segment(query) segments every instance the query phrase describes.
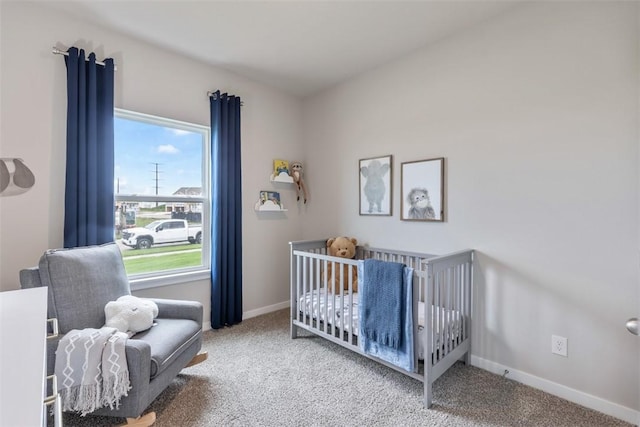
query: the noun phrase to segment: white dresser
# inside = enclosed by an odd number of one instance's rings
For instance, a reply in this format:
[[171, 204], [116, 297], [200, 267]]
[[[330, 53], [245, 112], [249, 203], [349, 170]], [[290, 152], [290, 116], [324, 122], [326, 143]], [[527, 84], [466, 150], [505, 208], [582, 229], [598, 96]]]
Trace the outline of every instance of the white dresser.
[[[46, 426], [46, 412], [44, 402], [46, 398], [46, 371], [47, 299], [47, 287], [0, 292], [0, 426], [17, 426], [26, 427]], [[56, 425], [60, 425], [61, 421], [59, 409], [55, 418]], [[59, 407], [59, 401], [53, 404]]]

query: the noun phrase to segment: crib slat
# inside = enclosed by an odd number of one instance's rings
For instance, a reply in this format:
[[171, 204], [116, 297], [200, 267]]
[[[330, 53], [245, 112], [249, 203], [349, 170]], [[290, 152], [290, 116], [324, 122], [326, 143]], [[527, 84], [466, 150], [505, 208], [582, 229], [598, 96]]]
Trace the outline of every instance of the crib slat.
[[464, 264], [460, 266], [460, 285], [459, 294], [460, 292], [458, 307], [458, 343], [460, 344], [464, 338], [463, 328], [464, 310], [464, 298], [466, 282], [465, 277], [465, 268]]
[[440, 316], [439, 307], [440, 292], [439, 279], [439, 273], [434, 273], [434, 297], [432, 302], [434, 309], [434, 318], [433, 333], [432, 333], [434, 342], [433, 345], [433, 364], [437, 363], [437, 357], [439, 349], [439, 344], [440, 340], [439, 333], [440, 328], [439, 323], [439, 314]]
[[353, 306], [352, 302], [353, 296], [353, 269], [348, 265], [348, 279], [349, 291], [348, 300], [349, 298], [348, 305], [348, 342], [353, 342], [353, 335], [354, 329], [353, 320], [354, 322], [353, 315]]
[[444, 302], [442, 307], [443, 321], [443, 340], [442, 344], [443, 350], [443, 357], [447, 355], [449, 351], [448, 320], [448, 310], [450, 294], [450, 281], [451, 279], [450, 274], [451, 272], [449, 268], [443, 272]]
[[459, 312], [458, 327], [459, 343], [466, 339], [465, 336], [466, 327], [465, 324], [465, 317], [466, 293], [467, 283], [466, 276], [467, 272], [465, 263], [460, 266], [460, 291]]
[[341, 294], [340, 305], [340, 315], [341, 333], [341, 337], [344, 339], [346, 336], [347, 320], [344, 315], [346, 307], [345, 306], [345, 301], [348, 295], [349, 289], [344, 290], [344, 285], [347, 283], [349, 274], [350, 268], [345, 272], [345, 266], [342, 262], [340, 265], [341, 274], [340, 289]]
[[[324, 287], [325, 290], [323, 298], [324, 300], [324, 317], [323, 328], [325, 334], [328, 330], [329, 317], [328, 312], [328, 303], [327, 280], [326, 273], [323, 279], [322, 280], [320, 275], [318, 278], [318, 284], [319, 288]], [[327, 260], [322, 261], [323, 267], [323, 271], [327, 272]], [[318, 259], [318, 263], [321, 264], [320, 259]], [[318, 271], [319, 276], [321, 271]]]
[[439, 284], [441, 288], [440, 299], [439, 303], [440, 317], [440, 331], [439, 354], [439, 360], [443, 359], [444, 355], [444, 351], [446, 344], [445, 318], [446, 296], [446, 270], [440, 273], [440, 280]]
[[311, 296], [311, 304], [309, 308], [309, 324], [314, 325], [315, 306], [314, 302], [315, 302], [313, 291], [313, 283], [311, 279], [310, 281], [311, 275], [311, 270], [310, 272], [311, 264], [311, 258], [306, 258], [304, 264], [305, 280], [305, 284], [307, 291], [307, 295]]
[[[298, 301], [302, 292], [301, 288], [302, 284], [301, 275], [301, 264], [302, 260], [300, 256], [296, 256], [296, 269], [297, 275], [296, 279], [297, 293], [296, 297]], [[302, 313], [298, 313], [298, 320], [303, 322], [304, 318], [304, 314], [306, 309], [306, 305], [303, 300]]]
[[443, 347], [444, 343], [443, 330], [443, 310], [442, 310], [444, 298], [444, 294], [445, 288], [443, 285], [444, 275], [442, 271], [438, 273], [439, 299], [437, 303], [438, 315], [438, 320], [439, 324], [438, 331], [439, 338], [438, 343], [438, 362], [442, 357]]
[[[336, 306], [336, 293], [334, 288], [332, 294], [332, 303], [331, 324], [331, 332], [334, 337], [337, 333], [336, 312], [335, 308]], [[335, 285], [336, 271], [336, 263], [333, 261], [331, 261], [332, 269], [331, 279]], [[328, 293], [328, 288], [327, 291]]]
[[436, 336], [436, 342], [433, 349], [436, 349], [436, 362], [439, 361], [442, 353], [442, 349], [441, 351], [443, 341], [442, 336], [441, 312], [442, 300], [442, 272], [438, 272], [436, 275], [436, 298], [435, 303], [437, 316], [436, 317], [436, 329], [438, 332]]
[[447, 341], [446, 321], [447, 309], [446, 311], [448, 296], [448, 270], [442, 271], [442, 279], [441, 283], [442, 289], [442, 299], [440, 307], [442, 320], [442, 327], [441, 331], [442, 335], [442, 339], [440, 343], [440, 347], [442, 350], [440, 360], [446, 356], [448, 350]]
[[291, 308], [290, 315], [291, 319], [292, 319], [290, 327], [290, 335], [291, 339], [296, 339], [298, 330], [294, 323], [294, 319], [299, 321], [299, 313], [298, 304], [299, 298], [297, 288], [297, 280], [298, 274], [296, 269], [297, 263], [297, 258], [293, 254], [293, 247], [291, 247], [290, 252], [290, 297], [291, 299], [290, 304]]
[[424, 350], [424, 370], [425, 380], [430, 377], [430, 375], [433, 363], [433, 356], [435, 348], [434, 338], [435, 334], [434, 315], [435, 282], [435, 278], [431, 266], [425, 263], [424, 266], [427, 271], [425, 289], [424, 320], [425, 318], [424, 337], [424, 341], [426, 344]]
[[465, 322], [467, 322], [467, 333], [465, 339], [469, 346], [469, 350], [465, 356], [465, 363], [469, 365], [471, 364], [471, 351], [473, 340], [472, 336], [473, 318], [472, 306], [473, 288], [473, 264], [474, 254], [472, 251], [470, 259], [467, 263], [467, 267], [468, 273], [467, 279], [468, 281], [465, 287], [466, 292], [468, 292], [467, 307], [467, 315], [465, 315]]
[[[301, 272], [302, 292], [304, 296], [308, 295], [307, 290], [306, 270], [306, 266], [308, 262], [308, 259], [302, 257], [301, 261], [302, 267]], [[304, 323], [308, 323], [308, 318], [310, 313], [309, 313], [307, 309], [308, 304], [305, 303], [304, 306], [303, 317], [303, 321]]]
[[454, 289], [455, 293], [454, 311], [453, 313], [454, 317], [453, 321], [454, 331], [454, 338], [455, 346], [459, 345], [460, 341], [460, 323], [459, 319], [461, 306], [460, 301], [461, 292], [463, 284], [461, 280], [461, 265], [455, 267], [456, 276]]
[[451, 334], [450, 325], [451, 304], [453, 281], [453, 268], [448, 268], [445, 274], [446, 280], [445, 287], [446, 285], [446, 298], [444, 311], [445, 317], [445, 343], [446, 347], [445, 351], [445, 355], [451, 351]]
[[[308, 258], [309, 264], [310, 292], [312, 300], [316, 304], [312, 304], [311, 310], [314, 317], [315, 317], [316, 327], [320, 327], [320, 297], [319, 292], [317, 289], [317, 283], [314, 279], [315, 275], [315, 264], [313, 258]], [[313, 323], [313, 320], [310, 321]]]
[[338, 262], [334, 264], [334, 272], [335, 276], [333, 292], [334, 296], [333, 313], [333, 317], [335, 325], [335, 330], [336, 330], [334, 335], [337, 336], [341, 333], [340, 328], [340, 320], [338, 308], [339, 302], [341, 297], [339, 288], [337, 286], [338, 282], [341, 280], [340, 263]]
[[[419, 289], [422, 285], [422, 278], [414, 273], [413, 277], [412, 296], [412, 303], [413, 327], [414, 347], [413, 345], [414, 352], [413, 356], [414, 360], [414, 366], [416, 367], [416, 371], [418, 370], [419, 356], [419, 346], [420, 342], [419, 327], [419, 303], [416, 297], [419, 293]], [[423, 344], [423, 350], [424, 348], [424, 341]]]
[[447, 293], [446, 316], [447, 320], [446, 329], [446, 338], [447, 348], [446, 355], [453, 349], [452, 324], [453, 293], [455, 286], [455, 269], [451, 267], [448, 271], [447, 286], [448, 288]]
[[454, 321], [454, 314], [455, 298], [456, 276], [456, 270], [455, 266], [450, 269], [450, 291], [449, 289], [450, 297], [447, 310], [448, 322], [447, 329], [449, 352], [450, 352], [455, 348]]
[[471, 263], [466, 263], [465, 266], [466, 273], [465, 294], [465, 305], [463, 321], [464, 329], [464, 337], [465, 339], [470, 336], [469, 323], [469, 319], [471, 319], [471, 287], [470, 285], [472, 281], [472, 269]]

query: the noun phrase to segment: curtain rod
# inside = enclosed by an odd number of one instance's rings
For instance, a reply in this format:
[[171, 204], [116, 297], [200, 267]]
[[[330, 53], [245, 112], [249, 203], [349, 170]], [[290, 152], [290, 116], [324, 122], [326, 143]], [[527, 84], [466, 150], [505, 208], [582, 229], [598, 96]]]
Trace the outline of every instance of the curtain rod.
[[[69, 52], [63, 51], [54, 46], [52, 49], [52, 53], [55, 54], [57, 54], [66, 56], [70, 55], [67, 53]], [[96, 64], [103, 66], [105, 66], [105, 63], [100, 61], [96, 61]], [[118, 70], [117, 69], [116, 65], [114, 63], [114, 71]]]
[[[215, 95], [216, 93], [213, 91], [207, 91], [207, 97], [211, 97]], [[243, 106], [244, 104], [244, 103], [241, 99], [240, 105]]]

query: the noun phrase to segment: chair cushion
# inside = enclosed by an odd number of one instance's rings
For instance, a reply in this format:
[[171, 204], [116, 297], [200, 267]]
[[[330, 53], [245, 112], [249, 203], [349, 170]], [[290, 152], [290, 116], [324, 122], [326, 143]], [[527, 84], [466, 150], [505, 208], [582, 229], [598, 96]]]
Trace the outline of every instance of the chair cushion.
[[162, 373], [177, 357], [195, 341], [201, 338], [201, 325], [194, 321], [189, 319], [179, 319], [157, 318], [154, 322], [154, 326], [147, 330], [134, 335], [131, 339], [146, 341], [150, 345], [151, 353], [151, 370], [150, 375], [151, 379]]
[[66, 249], [49, 250], [41, 258], [39, 264], [39, 273], [42, 286], [48, 286], [49, 302], [49, 316], [57, 318], [60, 332], [64, 334], [73, 329], [99, 328], [105, 325], [105, 315], [104, 308], [107, 302], [115, 300], [121, 296], [130, 294], [130, 288], [119, 248], [114, 242], [103, 245]]

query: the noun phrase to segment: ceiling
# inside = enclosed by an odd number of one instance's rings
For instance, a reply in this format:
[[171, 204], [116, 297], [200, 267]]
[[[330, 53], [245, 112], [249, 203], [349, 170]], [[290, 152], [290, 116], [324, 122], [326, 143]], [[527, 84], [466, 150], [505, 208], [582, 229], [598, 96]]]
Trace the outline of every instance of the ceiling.
[[517, 1], [464, 1], [458, 0], [426, 1], [372, 1], [360, 0], [307, 1], [201, 1], [142, 0], [116, 1], [81, 0], [77, 1], [46, 1], [47, 5], [75, 15], [80, 19], [114, 30], [278, 88], [300, 97], [308, 96], [368, 70], [390, 62], [449, 35], [501, 13], [517, 5]]

